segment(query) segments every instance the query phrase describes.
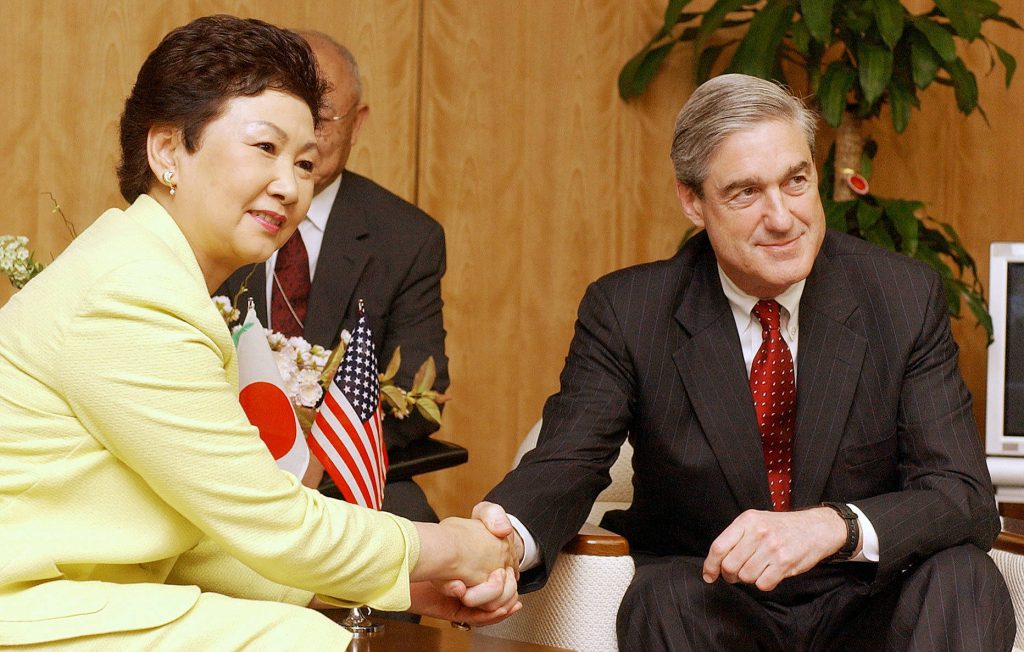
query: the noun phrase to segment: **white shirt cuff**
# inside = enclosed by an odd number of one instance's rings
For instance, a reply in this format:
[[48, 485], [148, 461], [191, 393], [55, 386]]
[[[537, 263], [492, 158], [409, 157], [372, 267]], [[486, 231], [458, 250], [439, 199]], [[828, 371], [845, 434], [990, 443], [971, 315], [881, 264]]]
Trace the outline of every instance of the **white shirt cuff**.
[[862, 548], [859, 554], [849, 560], [851, 561], [859, 561], [878, 562], [880, 557], [878, 539], [877, 534], [871, 523], [864, 513], [853, 504], [847, 504], [858, 517], [858, 522], [860, 529], [862, 541]]
[[524, 550], [523, 558], [520, 561], [520, 571], [526, 571], [540, 564], [541, 559], [539, 549], [534, 539], [527, 528], [521, 522], [521, 521], [511, 514], [506, 514], [513, 527], [520, 536], [523, 542]]

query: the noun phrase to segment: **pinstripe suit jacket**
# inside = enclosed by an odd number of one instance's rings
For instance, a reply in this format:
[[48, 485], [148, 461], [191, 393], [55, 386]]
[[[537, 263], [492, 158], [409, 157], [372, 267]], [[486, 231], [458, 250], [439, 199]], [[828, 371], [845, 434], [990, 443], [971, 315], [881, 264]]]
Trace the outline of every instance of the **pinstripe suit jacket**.
[[[628, 510], [608, 513], [603, 525], [626, 536], [635, 552], [706, 556], [711, 541], [745, 509], [772, 509], [759, 434], [735, 322], [718, 277], [715, 255], [705, 234], [700, 234], [671, 259], [614, 272], [591, 285], [584, 297], [558, 392], [547, 401], [539, 446], [487, 496], [518, 517], [535, 537], [548, 565], [585, 519], [595, 497], [609, 482], [607, 472], [627, 434], [634, 448], [634, 501]], [[987, 550], [1000, 529], [991, 486], [971, 409], [971, 397], [960, 376], [940, 277], [924, 264], [842, 234], [828, 232], [806, 284], [800, 307], [796, 432], [793, 453], [793, 508], [831, 501], [853, 502], [867, 515], [879, 535], [880, 563], [866, 572], [877, 587], [932, 552], [967, 541]], [[524, 591], [544, 584], [547, 565], [524, 575]], [[788, 583], [814, 582], [814, 571]]]

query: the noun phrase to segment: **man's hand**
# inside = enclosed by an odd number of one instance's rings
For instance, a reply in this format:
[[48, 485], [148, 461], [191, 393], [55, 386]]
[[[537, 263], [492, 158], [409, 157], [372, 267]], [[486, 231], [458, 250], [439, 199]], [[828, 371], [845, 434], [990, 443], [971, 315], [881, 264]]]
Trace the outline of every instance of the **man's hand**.
[[507, 538], [510, 542], [514, 551], [514, 558], [511, 566], [514, 570], [516, 581], [519, 577], [519, 562], [522, 558], [524, 545], [522, 540], [518, 533], [513, 527], [504, 509], [499, 505], [487, 502], [480, 502], [472, 509], [472, 518], [480, 520], [494, 536], [501, 538]]
[[831, 508], [821, 507], [789, 512], [776, 512], [747, 510], [734, 520], [713, 542], [703, 566], [703, 579], [708, 583], [713, 583], [721, 576], [728, 582], [753, 584], [762, 591], [771, 591], [784, 579], [806, 572], [841, 548], [846, 539], [846, 527], [841, 517]]

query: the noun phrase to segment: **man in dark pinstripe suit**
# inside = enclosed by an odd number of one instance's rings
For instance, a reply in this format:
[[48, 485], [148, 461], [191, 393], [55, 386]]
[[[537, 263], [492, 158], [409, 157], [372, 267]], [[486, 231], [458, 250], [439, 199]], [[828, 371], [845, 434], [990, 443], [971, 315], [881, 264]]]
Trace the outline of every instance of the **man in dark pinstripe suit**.
[[[592, 284], [583, 300], [559, 391], [547, 401], [539, 445], [486, 499], [508, 510], [523, 545], [523, 590], [541, 587], [560, 549], [582, 524], [626, 435], [634, 446], [634, 501], [629, 509], [606, 514], [602, 525], [627, 537], [638, 569], [617, 616], [622, 650], [1010, 650], [1016, 626], [1006, 585], [986, 554], [1000, 527], [969, 396], [960, 376], [940, 279], [930, 267], [826, 229], [813, 162], [815, 118], [798, 100], [773, 83], [741, 75], [725, 75], [698, 87], [677, 118], [672, 154], [682, 212], [703, 231], [671, 259], [618, 271]], [[761, 357], [762, 338], [775, 342], [797, 384], [782, 466], [767, 454], [749, 380]], [[760, 320], [763, 299], [777, 311], [775, 326]]]

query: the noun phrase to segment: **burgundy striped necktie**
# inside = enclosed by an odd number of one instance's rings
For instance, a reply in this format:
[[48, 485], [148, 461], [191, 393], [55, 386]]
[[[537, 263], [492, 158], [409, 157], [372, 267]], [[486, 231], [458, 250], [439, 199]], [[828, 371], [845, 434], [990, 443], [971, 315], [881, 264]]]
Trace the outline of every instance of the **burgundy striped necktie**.
[[299, 230], [297, 229], [277, 254], [274, 271], [275, 278], [272, 285], [271, 298], [271, 327], [276, 331], [290, 337], [303, 336], [304, 324], [311, 283], [308, 254]]
[[760, 300], [752, 310], [761, 323], [763, 341], [752, 362], [750, 376], [750, 386], [762, 440], [763, 453], [768, 475], [770, 491], [775, 511], [788, 511], [790, 507], [792, 444], [795, 427], [795, 411], [796, 403], [793, 360], [788, 346], [780, 333], [780, 305], [774, 300]]

